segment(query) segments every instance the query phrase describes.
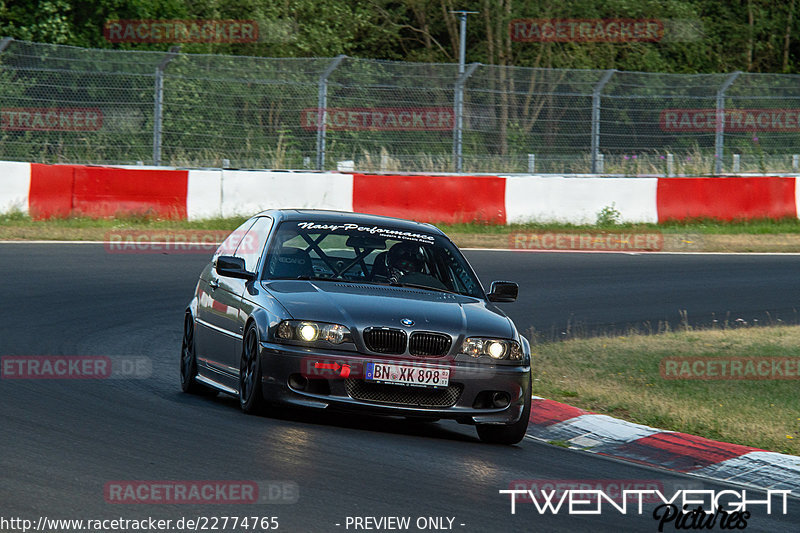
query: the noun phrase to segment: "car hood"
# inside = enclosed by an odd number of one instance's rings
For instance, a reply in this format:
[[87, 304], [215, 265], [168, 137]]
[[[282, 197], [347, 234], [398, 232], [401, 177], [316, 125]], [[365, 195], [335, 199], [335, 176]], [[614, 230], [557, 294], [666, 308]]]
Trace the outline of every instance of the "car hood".
[[[457, 336], [461, 334], [506, 338], [516, 338], [515, 329], [509, 319], [497, 308], [481, 299], [449, 293], [412, 288], [327, 281], [280, 280], [263, 283], [263, 287], [275, 297], [294, 319], [337, 323], [360, 330], [369, 327], [390, 327], [415, 331], [431, 331], [442, 332]], [[415, 323], [408, 328], [401, 323], [401, 319], [410, 319]]]

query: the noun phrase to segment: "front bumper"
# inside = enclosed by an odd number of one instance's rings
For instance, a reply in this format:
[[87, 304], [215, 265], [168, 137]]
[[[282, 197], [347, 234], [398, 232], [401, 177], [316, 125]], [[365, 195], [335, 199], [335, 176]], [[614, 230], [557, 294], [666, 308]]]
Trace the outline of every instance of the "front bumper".
[[[268, 401], [308, 407], [353, 410], [377, 414], [423, 418], [445, 418], [471, 424], [511, 424], [517, 422], [522, 414], [526, 401], [530, 401], [530, 367], [479, 362], [465, 356], [461, 359], [368, 355], [355, 352], [312, 349], [299, 346], [269, 343], [261, 343], [262, 386], [264, 397]], [[449, 369], [450, 373], [448, 388], [430, 388], [369, 382], [364, 379], [364, 370], [368, 362], [394, 363], [435, 370]], [[492, 400], [498, 395], [507, 398], [508, 405], [499, 406]]]

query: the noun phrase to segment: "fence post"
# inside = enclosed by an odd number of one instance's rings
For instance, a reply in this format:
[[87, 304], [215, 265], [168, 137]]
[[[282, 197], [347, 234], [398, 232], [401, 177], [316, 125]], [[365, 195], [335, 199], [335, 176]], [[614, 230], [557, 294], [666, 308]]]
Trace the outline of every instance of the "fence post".
[[156, 69], [155, 76], [154, 117], [153, 150], [153, 164], [160, 167], [161, 161], [162, 135], [162, 124], [163, 118], [162, 114], [163, 104], [163, 74], [167, 64], [179, 54], [180, 46], [172, 46], [169, 50]]
[[528, 156], [528, 173], [531, 174], [535, 173], [535, 154], [529, 153]]
[[603, 172], [598, 166], [598, 159], [600, 140], [600, 106], [601, 94], [604, 87], [610, 80], [617, 69], [608, 69], [603, 75], [593, 89], [592, 98], [591, 147], [591, 173], [595, 174]]
[[14, 39], [11, 37], [4, 37], [0, 43], [0, 52], [1, 54]]
[[345, 55], [340, 55], [335, 58], [332, 61], [321, 75], [319, 80], [318, 93], [317, 126], [317, 139], [316, 148], [317, 170], [323, 171], [325, 166], [325, 143], [327, 116], [327, 92], [328, 78], [339, 65], [347, 56]]
[[740, 154], [733, 154], [733, 173], [736, 174], [740, 173], [741, 166], [740, 165]]
[[718, 90], [716, 97], [716, 127], [715, 150], [715, 174], [718, 175], [722, 173], [722, 162], [724, 150], [725, 105], [724, 100], [724, 95], [726, 91], [734, 82], [742, 72], [736, 71], [731, 74], [728, 77]]
[[471, 63], [458, 78], [455, 85], [454, 104], [455, 126], [454, 131], [453, 148], [455, 172], [461, 172], [463, 167], [463, 118], [464, 88], [467, 80], [481, 63]]
[[667, 165], [667, 177], [674, 177], [675, 174], [674, 169], [674, 154], [670, 153], [668, 153], [666, 157]]

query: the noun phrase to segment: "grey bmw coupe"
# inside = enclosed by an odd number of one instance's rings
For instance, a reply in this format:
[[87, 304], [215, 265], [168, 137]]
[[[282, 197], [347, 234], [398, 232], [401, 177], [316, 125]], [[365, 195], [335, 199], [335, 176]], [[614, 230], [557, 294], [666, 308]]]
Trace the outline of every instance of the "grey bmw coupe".
[[310, 210], [268, 210], [250, 218], [223, 242], [201, 274], [194, 295], [185, 312], [180, 371], [182, 390], [192, 393], [221, 392], [237, 396], [244, 412], [255, 413], [281, 405], [339, 409], [432, 420], [445, 418], [476, 426], [479, 437], [489, 443], [515, 444], [525, 436], [531, 407], [530, 345], [494, 302], [514, 302], [519, 289], [514, 282], [495, 281], [487, 295], [471, 267], [456, 246], [435, 226], [393, 218], [345, 212]]

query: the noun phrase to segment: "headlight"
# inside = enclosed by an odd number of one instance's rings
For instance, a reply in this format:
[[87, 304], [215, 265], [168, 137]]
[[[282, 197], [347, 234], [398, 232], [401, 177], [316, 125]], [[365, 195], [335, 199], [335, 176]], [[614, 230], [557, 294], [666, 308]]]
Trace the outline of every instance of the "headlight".
[[332, 344], [340, 344], [344, 342], [353, 342], [349, 329], [343, 325], [307, 321], [285, 320], [278, 325], [276, 336], [279, 340], [292, 340], [310, 343], [318, 341], [326, 341]]
[[323, 328], [324, 336], [325, 340], [333, 344], [340, 344], [350, 337], [350, 330], [344, 326], [336, 324], [331, 324]]
[[522, 351], [520, 346], [517, 342], [508, 340], [470, 337], [464, 340], [461, 352], [476, 358], [485, 355], [497, 360], [523, 360]]
[[312, 342], [318, 339], [319, 332], [319, 328], [316, 324], [312, 323], [301, 323], [297, 328], [297, 332], [300, 339], [307, 342]]
[[505, 356], [507, 348], [506, 344], [501, 342], [495, 341], [488, 341], [486, 347], [486, 351], [492, 358], [497, 359], [501, 359]]

